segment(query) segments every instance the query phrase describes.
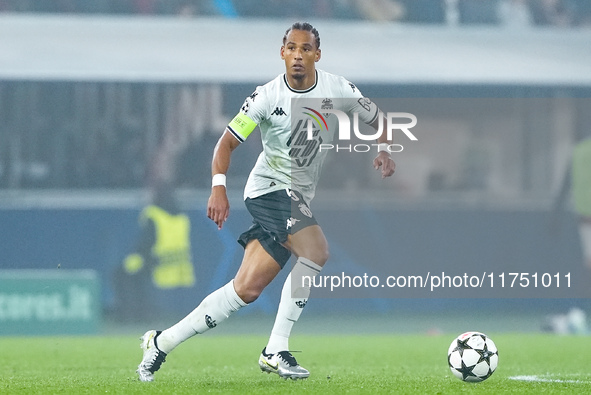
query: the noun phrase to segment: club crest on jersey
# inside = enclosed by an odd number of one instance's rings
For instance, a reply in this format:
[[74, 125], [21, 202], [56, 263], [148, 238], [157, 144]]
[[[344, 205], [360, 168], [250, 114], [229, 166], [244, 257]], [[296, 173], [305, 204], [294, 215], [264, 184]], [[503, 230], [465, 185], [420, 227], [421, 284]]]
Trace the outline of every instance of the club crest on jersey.
[[[321, 110], [324, 109], [328, 109], [332, 110], [334, 107], [332, 100], [328, 98], [326, 98], [322, 100]], [[327, 118], [330, 114], [331, 113], [323, 113], [322, 115]]]

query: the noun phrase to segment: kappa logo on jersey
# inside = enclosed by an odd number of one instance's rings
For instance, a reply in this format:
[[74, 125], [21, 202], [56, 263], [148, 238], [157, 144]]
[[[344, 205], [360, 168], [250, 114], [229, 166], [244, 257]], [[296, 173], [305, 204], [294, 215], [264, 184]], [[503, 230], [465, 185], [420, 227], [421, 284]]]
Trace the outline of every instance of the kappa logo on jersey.
[[298, 206], [299, 209], [301, 213], [310, 218], [312, 218], [313, 215], [309, 207], [304, 204], [305, 203], [300, 203]]
[[291, 135], [287, 142], [287, 146], [290, 147], [289, 155], [298, 167], [304, 167], [310, 166], [319, 151], [319, 147], [324, 142], [320, 134], [320, 129], [313, 129], [312, 133], [312, 138], [308, 140], [308, 132], [304, 126], [305, 120], [299, 120], [296, 126], [292, 131]]
[[293, 226], [298, 222], [301, 220], [291, 217], [288, 220], [287, 218], [287, 223], [286, 230], [290, 229]]
[[280, 115], [287, 116], [287, 113], [285, 113], [282, 107], [276, 107], [274, 111], [270, 114], [273, 115], [277, 115], [282, 116]]
[[307, 302], [307, 300], [305, 299], [301, 301], [296, 301], [295, 303], [297, 307], [300, 307], [298, 308], [302, 309], [306, 306]]
[[353, 92], [357, 91], [356, 90], [356, 87], [353, 83], [349, 82], [349, 86], [350, 86]]
[[256, 97], [259, 94], [257, 93], [259, 92], [255, 91], [249, 96], [252, 101], [254, 102]]

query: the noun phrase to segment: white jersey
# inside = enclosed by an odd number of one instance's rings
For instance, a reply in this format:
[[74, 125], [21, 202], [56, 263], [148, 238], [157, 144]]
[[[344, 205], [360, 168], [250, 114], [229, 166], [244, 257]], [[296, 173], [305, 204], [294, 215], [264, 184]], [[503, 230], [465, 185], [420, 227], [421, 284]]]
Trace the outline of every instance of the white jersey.
[[[242, 143], [256, 125], [260, 127], [263, 149], [247, 180], [243, 198], [254, 198], [273, 191], [289, 188], [299, 191], [308, 203], [312, 200], [327, 150], [319, 150], [319, 144], [332, 142], [337, 123], [336, 116], [325, 114], [325, 129], [320, 122], [314, 125], [314, 139], [308, 139], [307, 122], [311, 115], [298, 106], [292, 107], [292, 99], [318, 99], [327, 106], [322, 108], [339, 109], [349, 114], [358, 113], [361, 121], [370, 124], [377, 118], [379, 111], [376, 105], [360, 93], [356, 86], [342, 77], [325, 72], [321, 70], [316, 70], [316, 82], [311, 88], [301, 91], [293, 89], [289, 86], [285, 74], [280, 75], [265, 85], [257, 87], [253, 94], [246, 98], [240, 112], [227, 128]], [[338, 99], [356, 99], [347, 101], [346, 108], [338, 108]], [[244, 126], [250, 122], [250, 128]]]

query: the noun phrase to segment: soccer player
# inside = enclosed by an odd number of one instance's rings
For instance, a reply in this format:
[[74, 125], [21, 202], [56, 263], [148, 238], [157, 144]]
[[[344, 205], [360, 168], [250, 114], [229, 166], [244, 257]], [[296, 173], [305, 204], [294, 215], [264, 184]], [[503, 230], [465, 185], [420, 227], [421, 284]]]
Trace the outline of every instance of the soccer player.
[[[315, 64], [321, 57], [319, 33], [311, 24], [298, 22], [293, 24], [285, 33], [280, 53], [285, 63], [285, 72], [266, 84], [257, 88], [245, 101], [239, 113], [229, 124], [214, 149], [212, 164], [212, 189], [208, 204], [208, 216], [221, 229], [229, 214], [229, 204], [226, 192], [226, 177], [232, 152], [246, 139], [256, 126], [260, 126], [263, 149], [247, 181], [244, 193], [245, 204], [253, 219], [253, 225], [238, 238], [245, 249], [243, 260], [234, 279], [209, 295], [190, 313], [175, 325], [163, 331], [148, 330], [142, 337], [143, 358], [137, 370], [140, 381], [151, 381], [168, 354], [182, 342], [215, 327], [239, 309], [255, 301], [263, 290], [277, 275], [293, 253], [297, 259], [283, 286], [276, 319], [268, 343], [260, 355], [259, 366], [263, 371], [277, 374], [283, 378], [308, 378], [309, 371], [299, 365], [289, 350], [288, 342], [292, 328], [306, 304], [311, 289], [291, 278], [314, 277], [319, 273], [329, 257], [327, 240], [309, 208], [325, 154], [318, 153], [318, 145], [312, 156], [307, 149], [299, 149], [307, 140], [291, 129], [291, 98], [349, 98], [355, 105], [347, 111], [359, 113], [359, 119], [379, 130], [379, 124], [386, 125], [376, 105], [362, 96], [357, 87], [342, 77], [316, 69]], [[395, 165], [390, 156], [386, 134], [382, 133], [378, 139], [379, 152], [373, 162], [374, 168], [381, 171], [381, 177], [389, 177], [395, 172]], [[300, 128], [299, 133], [306, 133], [306, 128]]]

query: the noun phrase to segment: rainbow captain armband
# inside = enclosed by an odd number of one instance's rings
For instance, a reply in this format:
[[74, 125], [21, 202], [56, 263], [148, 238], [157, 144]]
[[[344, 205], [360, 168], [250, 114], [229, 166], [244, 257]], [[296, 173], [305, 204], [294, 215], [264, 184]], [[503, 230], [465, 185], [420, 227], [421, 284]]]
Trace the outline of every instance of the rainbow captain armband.
[[228, 125], [228, 129], [240, 143], [244, 142], [254, 129], [257, 125], [253, 120], [244, 113], [241, 112], [236, 115]]

